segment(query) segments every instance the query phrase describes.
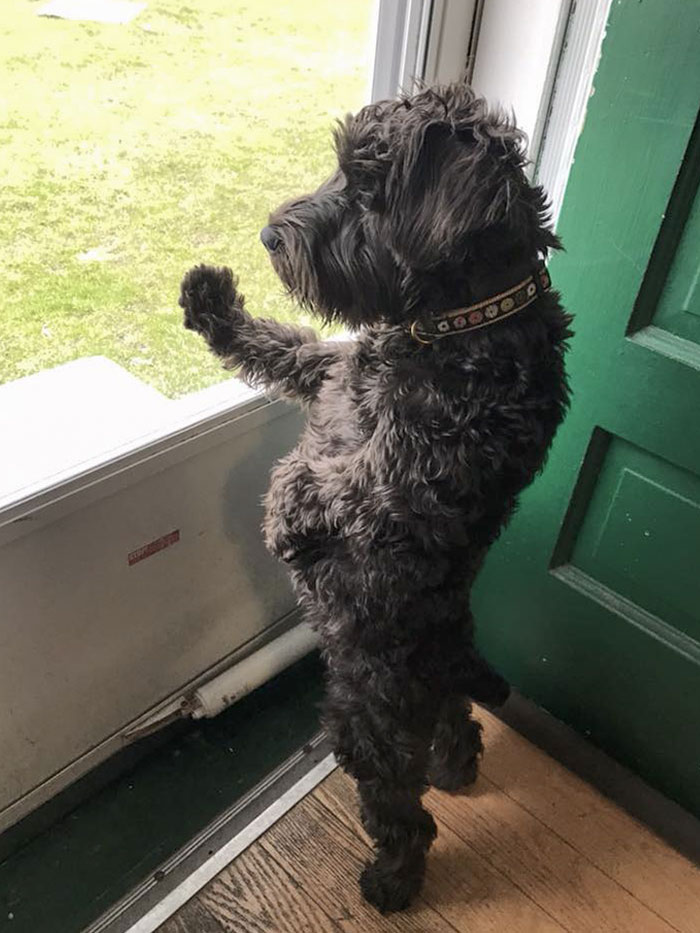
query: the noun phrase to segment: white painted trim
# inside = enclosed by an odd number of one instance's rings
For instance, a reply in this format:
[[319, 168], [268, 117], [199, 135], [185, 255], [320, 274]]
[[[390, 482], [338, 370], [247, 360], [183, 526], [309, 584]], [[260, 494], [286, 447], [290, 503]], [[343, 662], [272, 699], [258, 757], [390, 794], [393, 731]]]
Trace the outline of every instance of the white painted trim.
[[411, 93], [415, 88], [416, 82], [422, 79], [424, 67], [425, 45], [425, 32], [428, 22], [427, 15], [430, 5], [430, 0], [408, 0], [405, 17], [398, 86], [401, 91]]
[[400, 0], [379, 0], [377, 8], [375, 50], [371, 76], [370, 101], [380, 100], [396, 96], [400, 81], [401, 53], [403, 39], [403, 20], [406, 4]]
[[482, 96], [492, 105], [498, 105], [514, 113], [517, 124], [528, 135], [530, 160], [535, 161], [549, 106], [549, 101], [567, 21], [571, 0], [528, 0], [527, 4], [519, 0], [489, 0], [483, 7], [475, 50], [471, 82], [476, 92]]
[[392, 98], [402, 91], [410, 92], [414, 88], [416, 80], [422, 79], [426, 52], [426, 39], [432, 0], [380, 0], [377, 18], [377, 28], [370, 99], [377, 100]]
[[529, 142], [531, 158], [536, 160], [541, 148], [544, 133], [549, 116], [554, 87], [566, 34], [571, 14], [571, 9], [576, 0], [566, 0], [561, 3], [552, 39], [547, 70], [545, 75], [536, 119]]
[[559, 214], [599, 61], [611, 0], [515, 0], [489, 0], [484, 6], [474, 58], [472, 81], [475, 90], [492, 103], [498, 103], [514, 111], [517, 123], [529, 136], [529, 156], [533, 163], [533, 174], [549, 195], [555, 224]]
[[594, 79], [598, 66], [610, 8], [612, 0], [579, 0], [572, 9], [555, 78], [548, 117], [539, 154], [536, 176], [549, 195], [555, 225], [560, 212], [577, 143], [584, 124], [588, 100], [592, 92]]
[[477, 14], [478, 0], [433, 0], [430, 16], [429, 31], [427, 37], [424, 71], [424, 80], [429, 84], [442, 84], [457, 81], [464, 77], [466, 73], [474, 23]]
[[410, 87], [415, 88], [418, 82], [424, 79], [425, 73], [426, 58], [430, 36], [430, 27], [433, 9], [435, 0], [429, 0], [421, 3], [420, 20], [417, 25], [417, 33], [415, 63], [416, 67]]
[[480, 5], [478, 0], [380, 0], [375, 8], [377, 34], [374, 53], [370, 99], [375, 100], [395, 97], [400, 92], [412, 92], [420, 80], [432, 84], [456, 81], [465, 76], [475, 18]]
[[335, 769], [337, 764], [333, 755], [328, 755], [310, 771], [239, 833], [209, 858], [138, 921], [130, 927], [127, 933], [154, 933], [158, 928], [220, 872], [259, 838], [295, 805], [309, 793]]

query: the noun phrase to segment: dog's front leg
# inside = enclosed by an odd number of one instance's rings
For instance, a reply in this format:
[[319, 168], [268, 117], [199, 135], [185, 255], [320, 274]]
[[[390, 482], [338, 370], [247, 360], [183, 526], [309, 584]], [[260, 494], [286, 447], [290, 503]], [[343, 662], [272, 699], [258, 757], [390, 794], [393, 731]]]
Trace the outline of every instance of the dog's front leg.
[[267, 319], [255, 319], [245, 311], [243, 296], [237, 292], [237, 281], [230, 269], [201, 265], [189, 270], [182, 282], [179, 303], [184, 311], [184, 326], [203, 335], [213, 352], [223, 360], [226, 367], [239, 369], [241, 378], [249, 384], [305, 402], [311, 402], [317, 394], [329, 367], [342, 356], [343, 344], [318, 341], [312, 329], [302, 329]]

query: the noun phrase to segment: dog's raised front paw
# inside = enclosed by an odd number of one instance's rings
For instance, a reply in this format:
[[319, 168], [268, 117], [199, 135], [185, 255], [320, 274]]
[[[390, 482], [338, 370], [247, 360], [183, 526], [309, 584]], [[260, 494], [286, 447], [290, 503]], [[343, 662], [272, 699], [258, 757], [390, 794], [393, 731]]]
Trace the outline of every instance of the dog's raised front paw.
[[242, 296], [237, 294], [237, 280], [229, 268], [198, 265], [187, 272], [182, 281], [179, 302], [184, 311], [184, 326], [205, 336], [214, 349], [221, 348], [222, 343], [230, 336], [233, 329], [244, 317]]

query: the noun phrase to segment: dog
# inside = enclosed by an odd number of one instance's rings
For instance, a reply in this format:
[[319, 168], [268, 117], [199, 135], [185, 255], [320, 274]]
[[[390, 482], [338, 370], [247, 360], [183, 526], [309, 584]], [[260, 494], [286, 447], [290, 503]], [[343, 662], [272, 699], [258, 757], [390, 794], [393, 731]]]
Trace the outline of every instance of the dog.
[[406, 907], [420, 889], [436, 823], [420, 802], [428, 784], [453, 792], [474, 781], [482, 748], [479, 725], [471, 716], [471, 699], [498, 706], [508, 697], [508, 685], [476, 651], [469, 593], [487, 552], [515, 509], [519, 494], [539, 472], [570, 400], [564, 362], [571, 323], [550, 283], [542, 260], [560, 244], [551, 228], [545, 193], [527, 179], [524, 137], [507, 117], [489, 108], [468, 86], [455, 84], [369, 105], [336, 129], [337, 171], [312, 194], [289, 201], [273, 213], [260, 237], [287, 292], [324, 322], [340, 323], [357, 335], [353, 340], [319, 341], [312, 331], [249, 316], [231, 270], [198, 265], [184, 277], [180, 297], [185, 326], [204, 335], [212, 351], [251, 384], [300, 402], [308, 411], [307, 425], [296, 448], [275, 466], [266, 500], [264, 533], [268, 549], [288, 566], [300, 606], [320, 636], [328, 680], [323, 720], [341, 765], [357, 781], [363, 823], [376, 848], [359, 881], [365, 898], [383, 913]]

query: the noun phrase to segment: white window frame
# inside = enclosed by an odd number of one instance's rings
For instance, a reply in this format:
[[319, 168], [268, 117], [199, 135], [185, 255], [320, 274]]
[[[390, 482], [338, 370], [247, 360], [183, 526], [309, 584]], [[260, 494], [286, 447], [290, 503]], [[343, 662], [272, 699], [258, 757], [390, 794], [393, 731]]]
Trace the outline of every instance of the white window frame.
[[376, 6], [376, 42], [371, 71], [370, 100], [377, 100], [394, 97], [401, 92], [411, 93], [419, 82], [433, 84], [459, 80], [464, 75], [480, 11], [480, 0], [381, 0]]

